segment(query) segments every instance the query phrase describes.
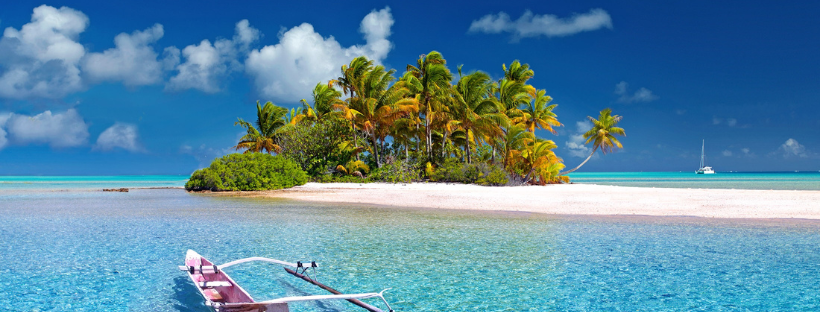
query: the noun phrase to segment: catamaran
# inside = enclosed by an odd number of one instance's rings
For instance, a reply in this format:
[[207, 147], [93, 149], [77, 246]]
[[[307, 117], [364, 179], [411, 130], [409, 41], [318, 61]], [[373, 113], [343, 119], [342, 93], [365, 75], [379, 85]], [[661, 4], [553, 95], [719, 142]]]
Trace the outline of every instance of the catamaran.
[[[315, 270], [318, 266], [315, 262], [305, 263], [299, 262], [293, 263], [274, 259], [259, 257], [254, 257], [236, 260], [220, 265], [216, 265], [192, 250], [187, 250], [184, 266], [179, 266], [180, 270], [186, 271], [192, 281], [204, 298], [206, 306], [210, 307], [216, 312], [289, 312], [288, 304], [293, 302], [340, 299], [348, 301], [371, 312], [385, 312], [377, 307], [363, 302], [358, 299], [375, 298], [381, 298], [389, 312], [393, 312], [383, 295], [387, 289], [377, 293], [343, 294], [323, 284], [308, 276], [307, 269]], [[226, 273], [223, 269], [236, 265], [255, 261], [261, 261], [285, 266], [286, 272], [332, 293], [332, 295], [321, 295], [286, 297], [270, 300], [256, 301]]]
[[702, 151], [699, 169], [696, 172], [696, 174], [713, 174], [716, 172], [711, 168], [713, 167], [705, 166], [705, 140], [703, 140]]

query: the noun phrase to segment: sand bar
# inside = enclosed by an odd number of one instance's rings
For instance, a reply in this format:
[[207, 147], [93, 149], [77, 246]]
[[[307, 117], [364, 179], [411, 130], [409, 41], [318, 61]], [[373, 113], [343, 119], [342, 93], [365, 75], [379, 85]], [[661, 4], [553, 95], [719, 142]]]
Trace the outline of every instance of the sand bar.
[[343, 183], [309, 183], [302, 186], [284, 190], [257, 192], [240, 192], [220, 193], [221, 195], [281, 198], [318, 202], [359, 204], [422, 208], [506, 211], [522, 211], [548, 214], [571, 215], [636, 215], [659, 216], [689, 216], [715, 218], [787, 218], [820, 219], [820, 191], [746, 190], [661, 188], [625, 187], [583, 184], [506, 187], [489, 187], [460, 184], [426, 183], [394, 184], [375, 183], [367, 184]]

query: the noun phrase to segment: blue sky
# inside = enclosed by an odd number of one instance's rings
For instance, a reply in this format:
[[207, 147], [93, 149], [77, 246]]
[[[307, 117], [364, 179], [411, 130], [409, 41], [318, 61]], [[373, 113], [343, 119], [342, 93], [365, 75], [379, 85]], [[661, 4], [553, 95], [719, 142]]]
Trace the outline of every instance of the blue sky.
[[562, 126], [557, 137], [545, 132], [538, 135], [555, 140], [568, 167], [580, 163], [587, 152], [577, 141], [586, 117], [608, 107], [621, 116], [627, 134], [622, 151], [593, 159], [581, 171], [693, 171], [698, 164], [701, 140], [706, 139], [708, 163], [720, 171], [820, 170], [820, 39], [820, 3], [721, 2], [695, 1], [679, 3], [623, 1], [519, 2], [514, 1], [461, 4], [410, 2], [383, 3], [377, 2], [232, 2], [202, 1], [192, 2], [146, 1], [137, 3], [60, 1], [47, 3], [19, 1], [2, 5], [0, 25], [5, 31], [0, 41], [0, 175], [187, 174], [228, 151], [241, 133], [233, 124], [237, 117], [253, 119], [257, 99], [293, 108], [319, 82], [338, 76], [338, 68], [356, 55], [366, 55], [401, 71], [421, 54], [440, 50], [453, 70], [461, 63], [467, 71], [482, 70], [498, 78], [502, 65], [518, 58], [536, 70], [531, 83], [553, 97]]

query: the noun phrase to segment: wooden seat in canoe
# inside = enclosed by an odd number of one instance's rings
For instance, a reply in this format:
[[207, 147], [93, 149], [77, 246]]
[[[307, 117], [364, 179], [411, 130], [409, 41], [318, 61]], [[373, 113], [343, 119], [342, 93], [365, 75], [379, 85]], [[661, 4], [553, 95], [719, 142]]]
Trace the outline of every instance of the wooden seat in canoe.
[[203, 287], [229, 287], [233, 285], [230, 282], [226, 281], [202, 281], [198, 283], [198, 286]]
[[204, 292], [203, 293], [206, 298], [207, 299], [214, 302], [223, 301], [224, 299], [219, 293], [219, 292], [214, 289], [206, 289], [202, 291]]

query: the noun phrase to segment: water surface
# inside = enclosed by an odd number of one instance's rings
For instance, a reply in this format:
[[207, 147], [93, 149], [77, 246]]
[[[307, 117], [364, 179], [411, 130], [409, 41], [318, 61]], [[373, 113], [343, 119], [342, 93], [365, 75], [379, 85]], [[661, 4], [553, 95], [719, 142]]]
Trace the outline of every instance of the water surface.
[[820, 190], [820, 172], [814, 171], [810, 172], [717, 172], [716, 174], [700, 175], [690, 172], [576, 172], [569, 175], [574, 183], [585, 183], [605, 185], [644, 187], [685, 188], [730, 189], [792, 190]]
[[[177, 270], [187, 249], [193, 249], [217, 263], [253, 256], [266, 256], [290, 261], [315, 260], [322, 266], [317, 279], [344, 292], [370, 292], [392, 287], [386, 295], [397, 311], [773, 311], [817, 311], [820, 307], [820, 224], [812, 221], [718, 220], [691, 218], [558, 217], [523, 213], [489, 213], [320, 205], [270, 199], [249, 199], [202, 196], [178, 190], [133, 190], [127, 194], [80, 191], [33, 193], [0, 188], [0, 284], [3, 288], [0, 305], [23, 311], [208, 311], [186, 274]], [[324, 294], [322, 290], [286, 274], [281, 268], [262, 263], [228, 268], [229, 273], [258, 300], [294, 295]], [[293, 305], [291, 311], [359, 311], [349, 303], [328, 301]]]

